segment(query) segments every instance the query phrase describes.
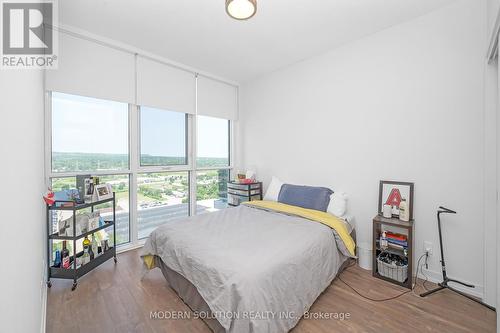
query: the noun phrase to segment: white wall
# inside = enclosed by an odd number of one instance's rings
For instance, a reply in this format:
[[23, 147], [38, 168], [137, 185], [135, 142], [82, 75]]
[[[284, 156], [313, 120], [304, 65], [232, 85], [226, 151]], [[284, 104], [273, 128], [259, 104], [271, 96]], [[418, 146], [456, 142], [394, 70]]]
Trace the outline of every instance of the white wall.
[[[484, 204], [485, 210], [485, 227], [484, 232], [485, 254], [485, 262], [489, 263], [485, 267], [484, 279], [485, 299], [486, 302], [495, 306], [497, 304], [497, 263], [498, 259], [496, 246], [497, 240], [497, 227], [496, 229], [498, 215], [496, 210], [489, 209], [487, 208], [497, 205], [496, 193], [498, 188], [497, 183], [497, 153], [498, 149], [497, 140], [497, 107], [498, 87], [497, 83], [498, 69], [497, 63], [487, 64], [486, 62], [485, 67], [485, 129], [484, 133], [485, 151], [485, 200]], [[489, 43], [500, 4], [500, 0], [487, 0], [487, 37]]]
[[416, 255], [421, 255], [424, 240], [432, 241], [435, 249], [429, 266], [432, 277], [439, 278], [439, 251], [435, 213], [439, 204], [457, 210], [459, 215], [444, 217], [444, 237], [449, 275], [475, 284], [479, 287], [476, 293], [480, 296], [483, 284], [484, 166], [484, 66], [486, 42], [486, 1], [463, 0], [411, 21], [388, 29], [243, 85], [241, 89], [243, 152], [244, 164], [257, 166], [259, 176], [267, 185], [272, 174], [288, 182], [328, 186], [334, 189], [347, 191], [350, 196], [350, 212], [356, 216], [358, 241], [370, 241], [371, 219], [377, 213], [378, 183], [381, 179], [415, 181]]
[[488, 25], [488, 29], [490, 29], [491, 30], [495, 22], [497, 15], [498, 11], [500, 8], [500, 0], [487, 0], [487, 5], [488, 19], [487, 23]]
[[[486, 143], [486, 156], [488, 156], [488, 152], [491, 151], [491, 158], [488, 162], [486, 175], [488, 175], [488, 170], [494, 169], [495, 174], [493, 177], [493, 171], [490, 171], [492, 176], [488, 177], [494, 185], [486, 183], [485, 188], [488, 190], [495, 186], [495, 195], [500, 185], [500, 179], [497, 175], [499, 170], [500, 164], [498, 150], [500, 146], [500, 138], [497, 133], [500, 126], [500, 117], [498, 117], [498, 100], [499, 92], [498, 79], [499, 75], [498, 62], [486, 66], [485, 85], [485, 106], [486, 124], [493, 121], [494, 125], [487, 125], [486, 128], [495, 126], [495, 143]], [[495, 203], [497, 210], [491, 213], [491, 219], [486, 219], [485, 229], [485, 233], [486, 255], [486, 259], [493, 264], [494, 269], [485, 271], [485, 286], [489, 291], [485, 300], [492, 304], [495, 299], [497, 306], [500, 304], [500, 288], [498, 288], [500, 281], [500, 245], [497, 245], [500, 235], [500, 228], [497, 228], [500, 209], [497, 196], [495, 199]], [[487, 25], [487, 35], [489, 39], [493, 32], [494, 24], [500, 8], [500, 0], [487, 0], [487, 7], [488, 18]], [[500, 311], [497, 311], [497, 323], [500, 323]], [[500, 325], [497, 325], [497, 332], [500, 332]], [[491, 241], [496, 245], [489, 245]]]
[[0, 171], [2, 187], [0, 194], [1, 217], [0, 230], [1, 237], [0, 248], [3, 258], [2, 268], [0, 276], [0, 332], [40, 332], [43, 308], [42, 304], [45, 288], [43, 277], [45, 271], [44, 264], [46, 255], [45, 244], [45, 212], [42, 197], [44, 186], [43, 132], [44, 124], [42, 72], [38, 70], [1, 70], [0, 75], [0, 111], [2, 118], [0, 125]]
[[489, 263], [485, 267], [484, 279], [485, 295], [485, 301], [492, 305], [496, 305], [497, 267], [497, 251], [496, 247], [497, 239], [497, 211], [491, 208], [497, 206], [497, 199], [496, 195], [498, 187], [497, 182], [497, 153], [498, 149], [497, 138], [497, 105], [498, 87], [497, 83], [498, 67], [496, 63], [492, 64], [485, 64], [485, 94], [484, 119], [485, 123], [484, 134], [484, 150], [485, 148], [484, 161], [485, 174], [484, 183], [485, 198], [483, 206], [485, 213], [484, 243], [485, 245], [485, 262]]

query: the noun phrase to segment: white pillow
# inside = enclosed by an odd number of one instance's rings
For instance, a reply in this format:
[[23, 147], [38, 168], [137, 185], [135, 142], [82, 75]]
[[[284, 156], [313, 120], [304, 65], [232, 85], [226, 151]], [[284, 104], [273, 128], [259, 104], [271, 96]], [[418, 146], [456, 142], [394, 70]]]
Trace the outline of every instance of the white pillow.
[[334, 192], [330, 197], [330, 202], [326, 212], [328, 212], [338, 217], [342, 217], [346, 212], [347, 208], [347, 200], [348, 198], [346, 193], [344, 192]]
[[278, 197], [282, 186], [284, 183], [280, 180], [277, 177], [273, 176], [270, 184], [264, 196], [263, 200], [274, 201], [278, 201]]

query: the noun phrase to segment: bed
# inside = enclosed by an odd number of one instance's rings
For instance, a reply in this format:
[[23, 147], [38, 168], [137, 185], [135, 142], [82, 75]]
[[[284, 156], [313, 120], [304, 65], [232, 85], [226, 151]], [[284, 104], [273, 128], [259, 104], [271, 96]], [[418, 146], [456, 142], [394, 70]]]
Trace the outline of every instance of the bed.
[[354, 241], [350, 234], [349, 225], [330, 214], [277, 203], [261, 201], [237, 207], [169, 222], [153, 231], [142, 250], [142, 258], [149, 269], [159, 267], [170, 285], [190, 308], [199, 314], [214, 332], [286, 332], [293, 328], [318, 297], [330, 284], [348, 258], [354, 256]]

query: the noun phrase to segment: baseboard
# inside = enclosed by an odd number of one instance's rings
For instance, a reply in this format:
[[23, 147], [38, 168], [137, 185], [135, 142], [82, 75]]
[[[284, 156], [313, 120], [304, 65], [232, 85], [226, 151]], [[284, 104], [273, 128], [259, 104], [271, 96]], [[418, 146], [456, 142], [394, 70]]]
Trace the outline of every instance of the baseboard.
[[145, 240], [142, 240], [137, 243], [132, 245], [133, 244], [128, 244], [122, 245], [117, 247], [117, 254], [118, 254], [138, 249], [143, 247], [145, 243]]
[[[476, 285], [475, 288], [468, 288], [464, 286], [460, 285], [456, 283], [451, 283], [449, 284], [458, 290], [474, 297], [476, 297], [482, 300], [484, 299], [484, 287], [482, 286]], [[437, 272], [429, 270], [423, 269], [422, 270], [425, 275], [426, 276], [422, 276], [422, 274], [419, 270], [418, 279], [424, 280], [427, 276], [428, 281], [436, 284], [442, 281], [442, 276], [441, 272]], [[462, 281], [468, 283], [468, 281]], [[360, 266], [361, 268], [366, 269]], [[371, 269], [368, 270], [371, 271]], [[459, 280], [461, 279], [456, 279]]]
[[[475, 288], [468, 288], [459, 284], [455, 283], [450, 283], [450, 286], [452, 286], [456, 289], [469, 295], [482, 299], [484, 298], [484, 287], [476, 284]], [[437, 272], [429, 270], [423, 269], [424, 274], [429, 279], [427, 280], [434, 283], [438, 283], [442, 281], [442, 276], [441, 272]], [[419, 271], [419, 279], [425, 279], [425, 278]], [[469, 283], [467, 280], [462, 282]], [[461, 280], [458, 277], [457, 280]], [[473, 284], [475, 283], [470, 283]]]
[[45, 333], [46, 332], [46, 328], [47, 308], [47, 302], [48, 292], [48, 288], [45, 282], [46, 281], [43, 281], [42, 294], [41, 314], [41, 324], [40, 331], [41, 333]]

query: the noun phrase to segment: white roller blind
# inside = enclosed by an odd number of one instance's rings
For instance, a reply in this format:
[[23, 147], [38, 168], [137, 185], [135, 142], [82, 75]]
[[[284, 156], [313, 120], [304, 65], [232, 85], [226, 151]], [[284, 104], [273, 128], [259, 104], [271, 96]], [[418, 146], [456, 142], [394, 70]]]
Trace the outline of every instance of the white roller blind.
[[133, 54], [122, 51], [90, 41], [59, 32], [59, 48], [58, 69], [46, 71], [46, 90], [130, 103], [135, 103], [135, 58]]
[[139, 56], [137, 58], [137, 104], [152, 107], [191, 114], [195, 114], [196, 89], [195, 74]]
[[208, 116], [234, 120], [236, 120], [238, 116], [238, 104], [237, 87], [201, 76], [199, 76], [197, 82], [198, 104], [198, 114]]

